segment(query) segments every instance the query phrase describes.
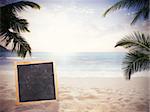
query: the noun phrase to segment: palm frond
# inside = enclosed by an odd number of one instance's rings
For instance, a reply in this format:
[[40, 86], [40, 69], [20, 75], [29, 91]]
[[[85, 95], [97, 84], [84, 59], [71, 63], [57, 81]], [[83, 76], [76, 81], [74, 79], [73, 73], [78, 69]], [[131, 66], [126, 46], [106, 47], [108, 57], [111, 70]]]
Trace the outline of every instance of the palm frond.
[[125, 67], [124, 68], [123, 67], [126, 78], [130, 80], [131, 76], [133, 73], [142, 71], [149, 70], [150, 68], [150, 58], [148, 54], [141, 53], [141, 52], [136, 51], [134, 52], [129, 52], [126, 56], [123, 62], [123, 63]]
[[29, 7], [37, 9], [40, 9], [40, 6], [37, 4], [33, 2], [27, 1], [19, 1], [21, 2], [17, 2], [6, 5], [1, 7], [3, 10], [3, 8], [8, 9], [13, 12], [20, 11], [24, 10], [25, 8]]
[[118, 42], [117, 43], [115, 46], [116, 47], [121, 46], [125, 48], [129, 48], [131, 51], [136, 50], [138, 50], [142, 52], [143, 51], [145, 51], [150, 52], [150, 39], [149, 35], [144, 35], [143, 33], [135, 32], [135, 33], [125, 37]]
[[0, 42], [4, 42], [6, 47], [8, 44], [12, 44], [12, 51], [16, 51], [18, 55], [18, 56], [23, 57], [25, 57], [28, 52], [31, 56], [31, 48], [27, 41], [21, 36], [17, 33], [15, 33], [8, 31], [3, 38], [4, 39]]
[[27, 20], [23, 19], [19, 19], [16, 14], [16, 13], [13, 12], [25, 10], [23, 9], [27, 7], [35, 8], [39, 9], [40, 7], [39, 5], [33, 2], [25, 1], [21, 1], [19, 2], [18, 2], [10, 4], [0, 7], [0, 14], [1, 12], [0, 21], [1, 19], [0, 26], [0, 32], [1, 34], [3, 30], [4, 33], [6, 30], [6, 33], [8, 29], [12, 29], [16, 32], [21, 32], [22, 30], [22, 32], [26, 31], [29, 32], [29, 31], [27, 27], [28, 27], [28, 23]]
[[22, 32], [29, 32], [28, 25], [28, 23], [26, 19], [20, 19], [17, 15], [19, 14], [16, 12], [24, 10], [25, 8], [29, 7], [37, 9], [40, 9], [40, 6], [37, 4], [33, 2], [27, 1], [19, 1], [21, 2], [17, 2], [13, 3], [0, 7], [0, 37], [2, 38], [2, 42], [5, 43], [6, 48], [10, 43], [12, 46], [12, 51], [16, 51], [19, 57], [25, 57], [28, 52], [31, 56], [31, 49], [29, 45], [25, 39], [19, 34]]
[[30, 32], [28, 28], [28, 23], [26, 19], [21, 19], [15, 18], [11, 20], [10, 23], [10, 29], [12, 29], [16, 32], [20, 33], [21, 32], [27, 32], [25, 31]]
[[145, 7], [139, 10], [139, 11], [135, 13], [135, 17], [133, 19], [131, 23], [131, 25], [136, 23], [138, 19], [143, 17], [145, 19], [143, 20], [148, 20], [149, 18], [149, 11], [150, 9], [147, 7]]
[[105, 11], [103, 15], [105, 17], [107, 14], [116, 10], [118, 10], [125, 7], [127, 3], [127, 1], [126, 0], [122, 0], [116, 3]]
[[144, 18], [144, 20], [148, 20], [149, 18], [149, 10], [150, 12], [149, 4], [149, 0], [122, 0], [116, 3], [105, 11], [103, 15], [105, 17], [108, 13], [118, 10], [125, 8], [134, 10], [133, 9], [136, 11], [135, 16], [132, 21], [131, 24], [131, 25], [135, 23], [136, 22], [141, 18]]
[[31, 48], [27, 41], [22, 37], [20, 36], [16, 37], [18, 38], [14, 38], [13, 43], [13, 51], [17, 51], [18, 56], [23, 57], [24, 58], [27, 54], [28, 52], [30, 56], [31, 54]]
[[139, 10], [140, 9], [144, 7], [148, 7], [146, 8], [150, 7], [148, 6], [149, 2], [148, 0], [120, 0], [120, 1], [114, 4], [114, 5], [107, 9], [103, 15], [105, 16], [109, 13], [123, 8], [128, 8], [126, 9], [134, 8]]

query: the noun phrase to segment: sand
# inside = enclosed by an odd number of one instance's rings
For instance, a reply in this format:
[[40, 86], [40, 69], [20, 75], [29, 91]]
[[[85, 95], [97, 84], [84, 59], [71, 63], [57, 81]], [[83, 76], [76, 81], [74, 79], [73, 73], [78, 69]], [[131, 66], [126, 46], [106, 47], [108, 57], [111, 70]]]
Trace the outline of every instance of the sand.
[[12, 72], [1, 71], [0, 74], [0, 112], [149, 112], [149, 108], [150, 100], [148, 93], [150, 92], [150, 90], [148, 90], [150, 84], [149, 83], [149, 78], [147, 77], [135, 77], [130, 80], [132, 81], [128, 81], [123, 78], [103, 78], [97, 77], [93, 78], [87, 77], [89, 78], [71, 78], [59, 77], [58, 81], [58, 85], [59, 95], [58, 93], [59, 100], [57, 101], [49, 102], [45, 102], [21, 105], [16, 105], [16, 97], [15, 80], [14, 73]]

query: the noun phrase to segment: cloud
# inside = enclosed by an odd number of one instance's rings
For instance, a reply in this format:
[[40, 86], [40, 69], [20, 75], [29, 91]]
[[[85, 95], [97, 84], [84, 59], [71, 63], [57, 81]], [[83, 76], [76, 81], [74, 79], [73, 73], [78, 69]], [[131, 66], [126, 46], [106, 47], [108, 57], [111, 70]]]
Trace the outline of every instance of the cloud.
[[130, 26], [129, 21], [130, 18], [123, 13], [119, 13], [109, 16], [105, 18], [102, 15], [102, 10], [103, 12], [106, 5], [100, 4], [97, 8], [97, 3], [95, 7], [94, 6], [94, 5], [87, 4], [87, 3], [83, 5], [82, 6], [76, 3], [70, 2], [70, 4], [69, 5], [64, 2], [61, 3], [55, 2], [51, 0], [52, 4], [44, 4], [40, 11], [31, 10], [27, 12], [22, 13], [22, 17], [23, 16], [28, 19], [30, 24], [29, 28], [31, 29], [31, 33], [27, 34], [27, 33], [23, 35], [26, 37], [30, 37], [26, 39], [30, 42], [30, 43], [33, 50], [41, 51], [58, 52], [81, 52], [85, 51], [86, 52], [97, 51], [102, 52], [100, 51], [107, 52], [116, 51], [118, 50], [114, 48], [115, 43], [121, 39], [124, 35], [129, 33], [136, 29], [138, 29]]

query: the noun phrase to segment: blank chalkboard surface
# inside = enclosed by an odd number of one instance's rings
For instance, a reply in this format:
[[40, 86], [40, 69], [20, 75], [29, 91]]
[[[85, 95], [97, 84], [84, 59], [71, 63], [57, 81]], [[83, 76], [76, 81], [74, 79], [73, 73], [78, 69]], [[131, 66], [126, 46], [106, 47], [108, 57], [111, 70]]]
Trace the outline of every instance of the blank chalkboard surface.
[[52, 100], [56, 100], [56, 88], [54, 69], [53, 62], [42, 62], [40, 63], [27, 63], [17, 64], [16, 68], [17, 70], [17, 80], [18, 98], [18, 102], [30, 102], [35, 101]]

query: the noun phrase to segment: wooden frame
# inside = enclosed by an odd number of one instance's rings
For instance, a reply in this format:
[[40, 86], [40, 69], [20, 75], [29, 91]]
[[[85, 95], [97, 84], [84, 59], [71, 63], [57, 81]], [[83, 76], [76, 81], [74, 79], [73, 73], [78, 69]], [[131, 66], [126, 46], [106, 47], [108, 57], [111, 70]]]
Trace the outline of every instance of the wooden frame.
[[[16, 99], [17, 97], [16, 105], [25, 104], [31, 104], [36, 103], [47, 102], [58, 101], [58, 86], [57, 75], [55, 71], [56, 71], [56, 67], [54, 62], [50, 61], [34, 61], [30, 62], [28, 61], [26, 62], [15, 62], [14, 66], [15, 70], [15, 75], [16, 89]], [[18, 72], [17, 65], [22, 65], [37, 64], [42, 64], [43, 63], [53, 63], [54, 77], [55, 91], [55, 93], [56, 99], [52, 100], [36, 101], [26, 102], [20, 102], [19, 95], [19, 86], [18, 83], [19, 85], [18, 81], [19, 83], [18, 76]]]

